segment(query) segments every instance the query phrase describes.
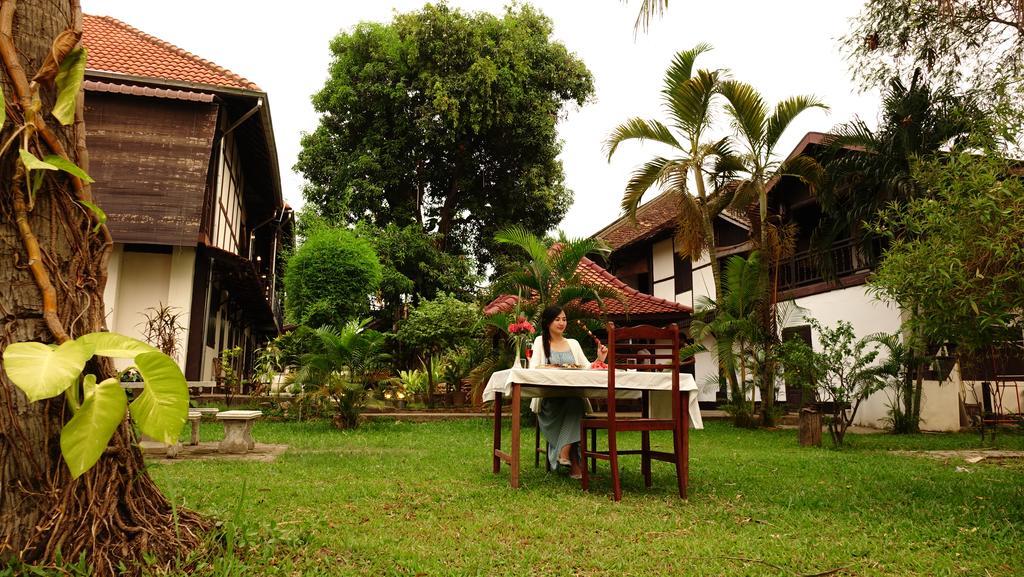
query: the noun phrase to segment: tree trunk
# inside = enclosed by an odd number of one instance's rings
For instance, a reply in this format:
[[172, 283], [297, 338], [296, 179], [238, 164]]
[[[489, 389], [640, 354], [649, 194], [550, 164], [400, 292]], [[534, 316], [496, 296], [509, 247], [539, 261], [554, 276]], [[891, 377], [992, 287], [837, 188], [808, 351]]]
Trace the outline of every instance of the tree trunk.
[[[0, 313], [4, 323], [0, 351], [16, 341], [62, 342], [79, 335], [105, 329], [103, 296], [107, 259], [112, 246], [108, 231], [77, 200], [92, 201], [88, 186], [65, 173], [49, 171], [34, 198], [28, 191], [26, 174], [18, 158], [23, 146], [40, 158], [51, 153], [63, 156], [88, 171], [82, 115], [83, 96], [79, 94], [75, 124], [62, 128], [50, 113], [56, 94], [52, 81], [29, 82], [53, 51], [61, 59], [66, 51], [53, 42], [62, 34], [70, 49], [81, 36], [82, 15], [77, 0], [4, 0], [0, 2], [0, 77], [9, 115], [0, 134], [0, 142], [7, 142], [18, 129], [22, 130], [0, 156], [0, 287]], [[117, 575], [120, 560], [135, 572], [145, 549], [161, 562], [198, 546], [208, 523], [189, 511], [174, 511], [147, 474], [129, 422], [123, 423], [97, 465], [78, 479], [73, 479], [60, 454], [59, 435], [69, 415], [63, 397], [32, 403], [2, 374], [0, 378], [0, 565], [15, 559], [27, 563], [51, 564], [59, 557], [75, 562], [83, 553], [96, 575]], [[88, 369], [102, 378], [114, 375], [111, 363], [94, 361]], [[41, 110], [32, 105], [37, 96]]]

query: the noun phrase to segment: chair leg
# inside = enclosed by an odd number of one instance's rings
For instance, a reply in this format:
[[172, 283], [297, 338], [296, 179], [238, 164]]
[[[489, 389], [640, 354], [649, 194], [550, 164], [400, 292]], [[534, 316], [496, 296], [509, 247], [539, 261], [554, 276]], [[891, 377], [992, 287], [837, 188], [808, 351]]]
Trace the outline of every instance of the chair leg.
[[[591, 429], [591, 444], [592, 450], [597, 451], [597, 429]], [[596, 474], [597, 470], [597, 458], [592, 456], [590, 460], [591, 472]]]
[[[586, 436], [586, 431], [581, 424], [580, 446], [581, 474], [581, 485], [583, 491], [589, 491], [589, 473], [588, 468], [586, 465], [586, 456], [588, 450]], [[596, 449], [595, 447], [590, 450]]]
[[[540, 448], [540, 433], [539, 422], [537, 422], [535, 426], [535, 437], [534, 464], [535, 468], [539, 466]], [[546, 458], [545, 460], [546, 464], [547, 462]], [[548, 468], [546, 465], [546, 469]]]
[[609, 457], [613, 487], [613, 497], [615, 501], [620, 501], [622, 493], [621, 486], [618, 461], [616, 431], [612, 428], [608, 428], [608, 437]]
[[646, 489], [652, 486], [651, 458], [650, 455], [651, 448], [650, 443], [650, 431], [642, 431], [642, 444], [641, 467]]
[[677, 480], [679, 494], [682, 499], [686, 499], [686, 467], [683, 446], [683, 433], [677, 429], [673, 429], [673, 445], [675, 456], [675, 460]]

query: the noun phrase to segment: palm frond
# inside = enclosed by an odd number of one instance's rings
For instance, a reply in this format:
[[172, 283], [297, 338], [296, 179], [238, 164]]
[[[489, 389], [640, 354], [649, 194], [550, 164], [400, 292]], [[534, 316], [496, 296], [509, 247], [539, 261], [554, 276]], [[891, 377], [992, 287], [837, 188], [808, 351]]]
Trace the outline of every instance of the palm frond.
[[699, 143], [703, 132], [713, 121], [712, 101], [719, 90], [720, 76], [720, 71], [710, 71], [701, 69], [697, 71], [693, 76], [677, 85], [671, 86], [666, 77], [666, 85], [662, 92], [670, 116], [678, 129], [687, 135], [692, 144]]
[[827, 174], [823, 166], [816, 160], [809, 156], [801, 154], [783, 163], [778, 169], [777, 176], [791, 176], [795, 177], [808, 186], [809, 190], [812, 194], [816, 194], [817, 190], [823, 186], [827, 180]]
[[616, 127], [604, 142], [604, 150], [609, 161], [621, 143], [630, 140], [637, 140], [641, 143], [647, 140], [658, 142], [677, 149], [682, 149], [678, 141], [667, 126], [656, 120], [650, 120], [634, 117]]
[[751, 154], [759, 157], [759, 149], [765, 140], [766, 126], [768, 118], [768, 108], [761, 94], [749, 84], [734, 80], [726, 80], [720, 83], [719, 90], [727, 101], [726, 112], [731, 118], [733, 126], [745, 140]]
[[808, 109], [817, 108], [824, 110], [830, 109], [824, 102], [812, 95], [801, 95], [788, 98], [776, 104], [774, 111], [768, 120], [765, 132], [765, 138], [768, 150], [773, 150], [786, 129], [797, 116]]
[[638, 30], [648, 31], [652, 17], [661, 17], [668, 6], [668, 0], [642, 0], [640, 8], [634, 27], [634, 36]]
[[532, 261], [543, 260], [546, 256], [548, 248], [539, 237], [521, 225], [514, 225], [496, 233], [495, 237], [495, 241], [502, 244], [509, 244], [517, 247], [524, 251]]
[[706, 43], [700, 43], [693, 48], [688, 50], [680, 51], [675, 55], [669, 67], [666, 71], [664, 81], [664, 88], [665, 92], [670, 93], [677, 87], [689, 80], [693, 75], [693, 67], [698, 56], [713, 49], [711, 45]]
[[674, 168], [680, 163], [685, 166], [685, 161], [673, 160], [660, 157], [655, 157], [636, 169], [632, 174], [624, 192], [621, 204], [622, 211], [632, 219], [635, 219], [636, 211], [640, 204], [644, 194], [654, 186], [664, 181], [667, 169]]

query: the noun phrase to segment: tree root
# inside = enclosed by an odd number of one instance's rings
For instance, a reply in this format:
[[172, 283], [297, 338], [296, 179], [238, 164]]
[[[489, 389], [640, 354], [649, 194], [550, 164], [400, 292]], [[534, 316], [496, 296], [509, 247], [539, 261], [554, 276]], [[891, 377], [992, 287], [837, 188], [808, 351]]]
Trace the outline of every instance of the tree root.
[[19, 555], [25, 563], [54, 563], [57, 559], [76, 560], [83, 556], [96, 576], [139, 575], [144, 568], [152, 569], [152, 562], [163, 568], [188, 569], [175, 566], [190, 553], [201, 548], [213, 526], [211, 521], [190, 510], [176, 507], [165, 498], [146, 472], [142, 455], [137, 446], [130, 443], [132, 433], [126, 420], [115, 436], [112, 446], [96, 466], [78, 479], [72, 480], [64, 467], [50, 483], [53, 505], [35, 528], [35, 532]]

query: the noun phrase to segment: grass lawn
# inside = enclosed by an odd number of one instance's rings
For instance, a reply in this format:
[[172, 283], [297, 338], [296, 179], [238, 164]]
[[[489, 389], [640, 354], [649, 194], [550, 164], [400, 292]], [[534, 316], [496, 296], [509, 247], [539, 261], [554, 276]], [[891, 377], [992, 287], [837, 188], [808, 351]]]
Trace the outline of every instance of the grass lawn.
[[[674, 469], [670, 464], [654, 463], [654, 488], [644, 490], [637, 457], [624, 457], [624, 499], [612, 503], [607, 468], [586, 495], [576, 481], [526, 465], [520, 490], [509, 489], [507, 467], [498, 476], [490, 473], [491, 422], [483, 419], [421, 424], [371, 422], [356, 431], [336, 431], [325, 423], [258, 423], [253, 434], [259, 442], [288, 444], [291, 448], [275, 462], [187, 461], [150, 467], [154, 478], [175, 502], [235, 524], [239, 555], [222, 558], [205, 573], [248, 575], [978, 575], [1007, 576], [1024, 574], [1024, 463], [950, 462], [893, 454], [890, 449], [978, 448], [977, 435], [848, 435], [852, 446], [843, 450], [798, 448], [795, 431], [745, 431], [717, 421], [691, 435], [691, 481], [689, 502], [674, 496]], [[997, 439], [999, 449], [1024, 449], [1024, 434], [1003, 432]], [[203, 424], [204, 441], [218, 438], [217, 425]], [[532, 444], [532, 431], [524, 436], [524, 455]], [[655, 445], [668, 446], [668, 437], [655, 435]]]

